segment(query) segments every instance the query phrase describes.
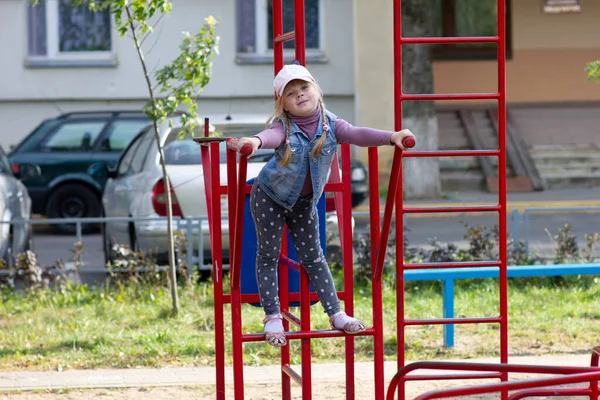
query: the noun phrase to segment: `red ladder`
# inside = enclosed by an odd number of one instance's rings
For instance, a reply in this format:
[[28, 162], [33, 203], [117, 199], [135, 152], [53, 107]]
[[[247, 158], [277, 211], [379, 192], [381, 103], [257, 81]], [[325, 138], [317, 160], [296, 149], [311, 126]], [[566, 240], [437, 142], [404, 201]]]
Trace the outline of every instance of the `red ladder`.
[[[397, 299], [398, 369], [405, 367], [404, 346], [406, 327], [421, 325], [442, 325], [488, 323], [498, 323], [500, 327], [500, 363], [508, 363], [508, 313], [506, 236], [507, 231], [506, 182], [506, 35], [505, 0], [497, 0], [497, 20], [498, 32], [496, 36], [488, 37], [402, 37], [401, 0], [394, 0], [394, 64], [395, 130], [402, 130], [402, 105], [404, 101], [431, 100], [498, 100], [498, 148], [489, 150], [437, 151], [418, 151], [403, 153], [396, 148], [394, 155], [381, 235], [381, 243], [386, 244], [389, 237], [394, 201], [396, 208], [396, 242], [397, 264], [396, 268], [397, 284]], [[435, 268], [486, 267], [490, 266], [499, 267], [500, 287], [499, 316], [476, 318], [406, 319], [405, 314], [404, 279], [404, 271], [412, 269]], [[466, 207], [405, 207], [403, 202], [402, 167], [402, 157], [455, 157], [458, 156], [498, 156], [498, 203], [493, 205]], [[459, 43], [497, 43], [498, 89], [496, 93], [432, 94], [410, 94], [402, 92], [402, 46], [422, 44], [456, 44]], [[499, 259], [489, 261], [441, 263], [406, 264], [404, 258], [404, 229], [403, 222], [405, 214], [432, 213], [464, 213], [476, 211], [498, 213], [499, 223]], [[457, 375], [443, 375], [441, 376], [405, 376], [399, 386], [399, 398], [404, 399], [404, 382], [412, 380], [456, 379]], [[374, 277], [379, 280], [382, 274], [386, 245], [381, 245], [378, 250], [378, 254]], [[499, 378], [504, 382], [509, 377], [505, 371], [485, 374], [460, 376], [465, 379], [478, 378]]]

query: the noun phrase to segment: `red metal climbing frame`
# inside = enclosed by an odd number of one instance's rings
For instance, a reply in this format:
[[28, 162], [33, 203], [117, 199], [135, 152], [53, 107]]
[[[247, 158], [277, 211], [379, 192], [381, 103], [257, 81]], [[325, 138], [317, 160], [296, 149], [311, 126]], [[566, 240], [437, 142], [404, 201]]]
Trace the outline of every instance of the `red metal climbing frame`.
[[[248, 334], [242, 332], [242, 304], [259, 303], [258, 294], [243, 294], [240, 287], [241, 245], [243, 223], [244, 197], [251, 189], [246, 183], [247, 157], [242, 154], [238, 159], [234, 150], [227, 150], [227, 185], [221, 185], [219, 151], [217, 143], [201, 147], [213, 263], [216, 376], [216, 399], [225, 399], [225, 330], [224, 305], [231, 304], [231, 319], [234, 398], [240, 400], [244, 398], [243, 355], [243, 343], [265, 341], [263, 333]], [[309, 291], [309, 279], [299, 264], [287, 257], [287, 235], [284, 235], [279, 265], [280, 301], [288, 345], [281, 348], [281, 367], [282, 399], [291, 399], [291, 380], [301, 385], [303, 399], [312, 399], [311, 358], [311, 339], [318, 338], [345, 337], [345, 355], [346, 399], [355, 399], [354, 337], [337, 330], [311, 330], [310, 315], [310, 303], [318, 300], [317, 296]], [[329, 181], [325, 187], [325, 193], [331, 193], [337, 214], [344, 269], [344, 288], [337, 295], [343, 301], [346, 313], [353, 315], [353, 282], [351, 197], [343, 194], [351, 192], [350, 146], [344, 143], [341, 147], [341, 171], [338, 166], [337, 155], [333, 162]], [[295, 40], [295, 59], [305, 66], [305, 43], [304, 0], [294, 0], [294, 31], [284, 34], [282, 0], [273, 0], [274, 73], [278, 74], [284, 63], [283, 43]], [[374, 358], [375, 398], [383, 399], [385, 392], [383, 376], [383, 341], [381, 281], [373, 283], [373, 327], [366, 329], [360, 336], [373, 336], [375, 352]], [[223, 281], [221, 230], [222, 213], [220, 200], [222, 195], [228, 195], [228, 205], [230, 264], [230, 278], [229, 293], [225, 293]], [[291, 340], [301, 340], [301, 373], [294, 370], [290, 364], [290, 349], [289, 344]], [[377, 201], [371, 212], [372, 226], [379, 227], [379, 202], [373, 184], [378, 183], [371, 172], [371, 202]], [[287, 293], [289, 267], [300, 271], [300, 293]], [[300, 302], [300, 317], [293, 315], [289, 308], [290, 302]], [[377, 171], [376, 153], [369, 152], [375, 155], [375, 159], [370, 161], [371, 171]], [[205, 124], [205, 136], [208, 136], [208, 120]], [[299, 329], [290, 332], [290, 323]], [[373, 233], [377, 238], [379, 232], [376, 228]]]

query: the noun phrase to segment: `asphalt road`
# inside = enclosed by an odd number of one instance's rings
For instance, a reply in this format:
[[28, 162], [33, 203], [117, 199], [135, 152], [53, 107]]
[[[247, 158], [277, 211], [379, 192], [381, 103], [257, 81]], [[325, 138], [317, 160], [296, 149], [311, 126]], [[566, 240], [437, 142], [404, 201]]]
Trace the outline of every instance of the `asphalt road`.
[[[489, 215], [459, 215], [455, 216], [430, 216], [425, 218], [409, 217], [406, 224], [408, 241], [411, 246], [426, 246], [434, 238], [443, 243], [454, 243], [460, 246], [467, 246], [464, 236], [466, 232], [465, 224], [472, 226], [485, 226], [490, 227], [498, 223], [497, 217]], [[549, 235], [556, 235], [561, 227], [570, 224], [581, 248], [585, 245], [584, 235], [600, 232], [600, 213], [570, 213], [561, 214], [532, 214], [529, 219], [529, 247], [531, 252], [547, 256], [552, 254], [554, 244]], [[66, 263], [72, 262], [72, 252], [76, 240], [75, 236], [54, 235], [47, 229], [37, 227], [33, 240], [33, 248], [38, 257], [39, 264], [43, 266], [53, 264], [59, 259]], [[86, 267], [100, 267], [104, 264], [101, 236], [97, 234], [83, 235], [83, 258]], [[369, 222], [367, 216], [359, 214], [355, 218], [356, 222], [355, 235], [368, 230]], [[520, 221], [518, 232], [521, 240], [526, 240], [526, 227], [524, 221]], [[512, 221], [508, 221], [508, 232], [511, 236], [515, 232]]]

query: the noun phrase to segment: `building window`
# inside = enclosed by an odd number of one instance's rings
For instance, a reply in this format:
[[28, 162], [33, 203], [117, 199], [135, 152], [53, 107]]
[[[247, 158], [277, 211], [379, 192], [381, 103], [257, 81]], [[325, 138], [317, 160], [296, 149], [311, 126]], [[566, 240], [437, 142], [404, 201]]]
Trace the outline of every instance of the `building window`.
[[[484, 36], [495, 36], [497, 32], [497, 0], [432, 0], [434, 4], [434, 28], [433, 35], [447, 37]], [[493, 43], [478, 43], [476, 44], [452, 44], [436, 45], [432, 50], [433, 59], [497, 59], [497, 45]], [[512, 45], [510, 0], [506, 0], [506, 19], [507, 57], [511, 56]]]
[[[237, 26], [238, 30], [237, 41], [237, 48], [238, 56], [242, 56], [246, 60], [253, 58], [272, 62], [273, 50], [273, 35], [272, 0], [237, 0]], [[324, 0], [305, 0], [305, 17], [306, 51], [308, 59], [322, 56], [324, 26], [323, 21], [323, 8]], [[294, 0], [282, 0], [283, 12], [283, 34], [294, 30]], [[295, 46], [295, 41], [291, 41], [284, 44], [285, 53], [293, 59], [293, 50]]]
[[97, 12], [92, 12], [84, 5], [76, 7], [71, 6], [71, 0], [42, 0], [37, 6], [27, 5], [28, 31], [28, 61], [33, 64], [78, 65], [87, 63], [94, 64], [111, 63], [114, 58], [113, 52], [114, 34], [112, 28], [110, 11], [108, 9]]

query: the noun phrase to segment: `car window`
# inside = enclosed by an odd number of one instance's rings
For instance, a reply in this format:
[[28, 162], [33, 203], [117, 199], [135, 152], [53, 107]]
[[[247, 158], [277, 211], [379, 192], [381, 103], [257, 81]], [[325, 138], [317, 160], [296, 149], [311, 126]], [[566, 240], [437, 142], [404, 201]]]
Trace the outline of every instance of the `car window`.
[[128, 174], [133, 158], [137, 150], [144, 135], [142, 135], [137, 137], [133, 143], [129, 146], [121, 156], [118, 166], [117, 172], [118, 176], [124, 176]]
[[108, 127], [106, 136], [102, 140], [100, 151], [111, 152], [120, 152], [127, 147], [127, 146], [135, 136], [144, 126], [148, 124], [148, 120], [116, 120]]
[[[174, 140], [166, 143], [163, 149], [165, 160], [166, 165], [197, 165], [201, 164], [201, 154], [200, 147], [197, 143], [190, 139], [184, 139], [182, 140]], [[220, 157], [222, 160], [225, 156], [225, 147], [221, 145], [221, 153]]]
[[156, 146], [155, 138], [153, 129], [148, 129], [143, 135], [137, 148], [132, 160], [130, 168], [131, 174], [138, 173], [142, 170], [144, 162], [148, 153], [152, 146]]
[[41, 146], [41, 151], [60, 152], [73, 152], [90, 151], [101, 132], [106, 122], [96, 121], [79, 121], [77, 122], [69, 122], [60, 126], [44, 140]]
[[60, 123], [55, 120], [48, 120], [44, 121], [37, 127], [25, 138], [15, 147], [14, 152], [31, 152], [35, 151], [39, 144], [44, 138], [52, 129]]
[[[190, 139], [183, 139], [181, 140], [174, 140], [166, 143], [164, 147], [165, 161], [167, 165], [201, 165], [201, 156], [200, 147], [197, 143]], [[250, 163], [263, 163], [269, 160], [274, 154], [274, 149], [259, 149], [249, 160]], [[220, 150], [220, 162], [226, 162], [226, 145], [224, 141], [219, 144]]]
[[4, 151], [0, 150], [0, 173], [3, 174], [9, 175], [13, 175], [13, 173], [11, 163], [8, 157], [4, 152]]

